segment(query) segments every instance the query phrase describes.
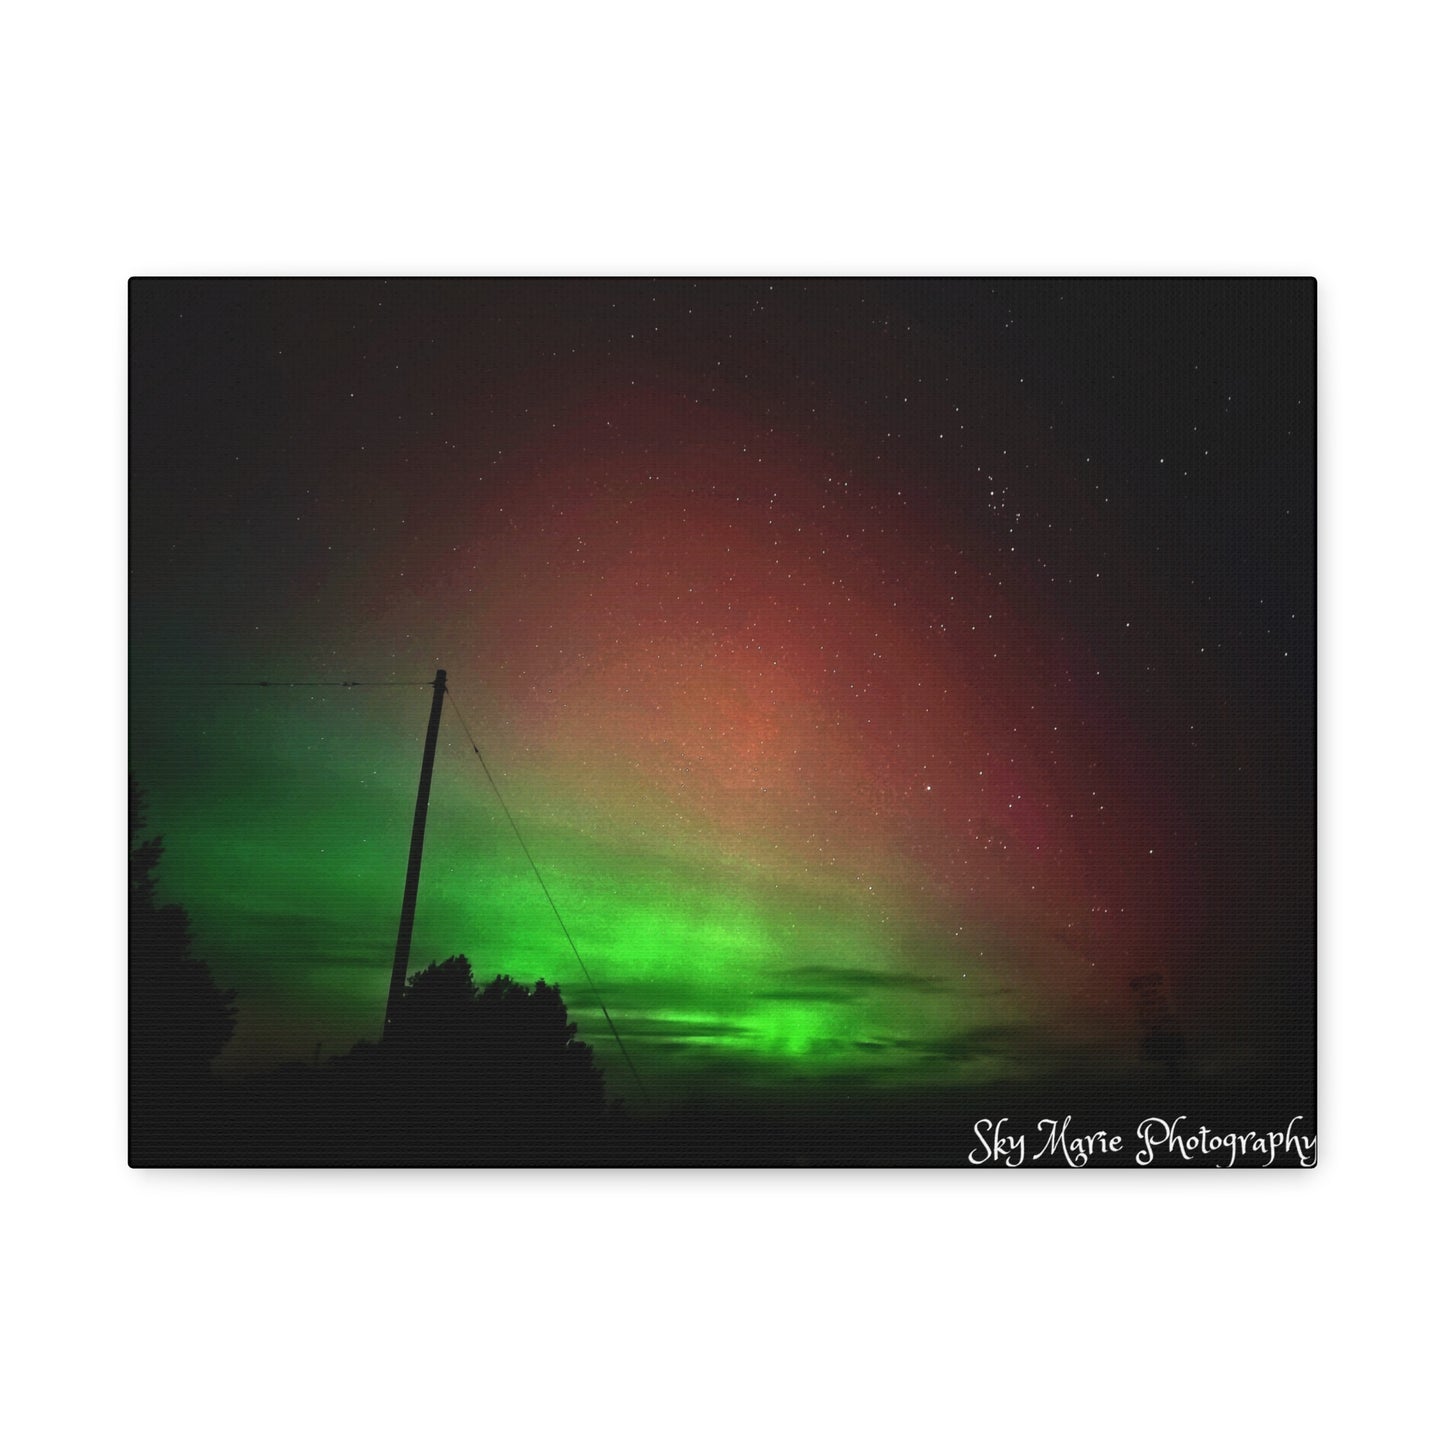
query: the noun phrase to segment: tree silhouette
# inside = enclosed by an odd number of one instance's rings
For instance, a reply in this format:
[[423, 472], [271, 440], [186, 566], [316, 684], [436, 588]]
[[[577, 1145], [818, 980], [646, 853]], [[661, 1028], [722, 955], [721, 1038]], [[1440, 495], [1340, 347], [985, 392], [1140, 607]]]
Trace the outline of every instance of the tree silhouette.
[[159, 837], [147, 838], [144, 796], [132, 777], [129, 781], [129, 1061], [132, 1157], [166, 1150], [189, 1126], [198, 1126], [210, 1098], [210, 1064], [231, 1037], [235, 1026], [234, 993], [217, 987], [207, 966], [193, 955], [189, 916], [177, 905], [157, 906], [154, 872], [165, 850]]
[[404, 1155], [412, 1158], [419, 1149], [430, 1160], [545, 1150], [560, 1139], [596, 1128], [606, 1111], [605, 1089], [590, 1046], [578, 1039], [558, 986], [539, 981], [530, 988], [502, 974], [479, 989], [466, 956], [453, 956], [409, 977], [388, 1044], [366, 1056], [386, 1072], [386, 1113], [394, 1133], [405, 1136]]
[[431, 965], [408, 977], [399, 1007], [394, 1033], [398, 1044], [420, 1061], [455, 1050], [471, 1051], [479, 1043], [481, 1024], [480, 997], [468, 960], [459, 955]]

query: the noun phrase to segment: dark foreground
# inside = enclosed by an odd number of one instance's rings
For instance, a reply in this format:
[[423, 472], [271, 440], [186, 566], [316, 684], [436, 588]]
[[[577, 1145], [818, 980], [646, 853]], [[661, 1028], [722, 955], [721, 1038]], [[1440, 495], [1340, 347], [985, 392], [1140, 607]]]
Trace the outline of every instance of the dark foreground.
[[1144, 1069], [1130, 1077], [908, 1093], [857, 1093], [838, 1088], [745, 1094], [645, 1111], [557, 1096], [517, 1097], [495, 1083], [462, 1087], [454, 1080], [405, 1078], [381, 1058], [364, 1068], [292, 1067], [236, 1081], [212, 1081], [183, 1100], [132, 1098], [130, 1161], [133, 1167], [555, 1167], [1176, 1168], [1300, 1168], [1315, 1164], [1316, 1117], [1313, 1081], [1265, 1075], [1182, 1078]]

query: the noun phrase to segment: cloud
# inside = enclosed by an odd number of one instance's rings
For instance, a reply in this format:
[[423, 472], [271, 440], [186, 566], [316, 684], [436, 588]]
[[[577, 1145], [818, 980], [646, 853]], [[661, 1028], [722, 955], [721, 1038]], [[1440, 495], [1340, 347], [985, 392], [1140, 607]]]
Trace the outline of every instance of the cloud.
[[673, 1040], [700, 1037], [739, 1037], [751, 1035], [753, 1030], [745, 1025], [719, 1020], [686, 1020], [658, 1019], [642, 1017], [627, 1020], [619, 1026], [622, 1033], [628, 1036], [646, 1037], [650, 1040]]
[[901, 994], [934, 994], [948, 992], [949, 985], [941, 979], [918, 974], [822, 965], [809, 965], [780, 971], [779, 977], [784, 986], [776, 989], [760, 991], [756, 996], [763, 999], [823, 1002], [845, 1002], [855, 999], [860, 991]]

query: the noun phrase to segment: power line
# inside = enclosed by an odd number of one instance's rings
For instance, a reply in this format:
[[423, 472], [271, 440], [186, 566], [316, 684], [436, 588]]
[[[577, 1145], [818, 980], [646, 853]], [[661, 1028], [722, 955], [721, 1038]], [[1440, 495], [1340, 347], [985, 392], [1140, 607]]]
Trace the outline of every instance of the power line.
[[539, 869], [505, 801], [501, 792], [476, 743], [468, 725], [448, 688], [447, 696], [490, 785], [575, 957], [581, 971], [595, 997], [620, 1051], [645, 1098], [647, 1090], [598, 989], [582, 958]]
[[374, 687], [406, 687], [410, 688], [431, 687], [432, 683], [397, 682], [392, 681], [243, 681], [203, 682], [188, 681], [174, 685], [188, 687], [247, 687], [306, 688], [329, 687], [347, 688]]
[[[506, 802], [476, 743], [469, 726], [449, 690], [444, 689], [472, 749], [564, 935], [586, 981], [594, 995], [622, 1056], [645, 1097], [647, 1090], [599, 990], [589, 971]], [[261, 681], [188, 682], [176, 685], [191, 687], [211, 687], [308, 688], [331, 687], [350, 689], [365, 687], [432, 687], [437, 684], [388, 681], [329, 680], [321, 681]]]

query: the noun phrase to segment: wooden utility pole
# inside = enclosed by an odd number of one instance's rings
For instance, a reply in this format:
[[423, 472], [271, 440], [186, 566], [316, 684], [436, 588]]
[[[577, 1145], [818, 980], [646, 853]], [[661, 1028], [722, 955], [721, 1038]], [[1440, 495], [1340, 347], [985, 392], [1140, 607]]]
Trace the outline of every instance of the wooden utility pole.
[[406, 981], [435, 752], [441, 714], [446, 688], [446, 671], [438, 669], [434, 683], [434, 694], [425, 741], [399, 927], [382, 1036], [383, 1043], [392, 1036]]

